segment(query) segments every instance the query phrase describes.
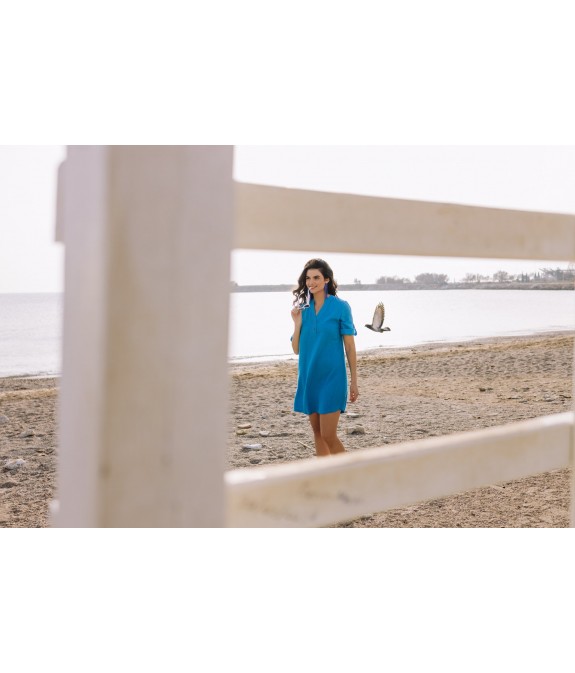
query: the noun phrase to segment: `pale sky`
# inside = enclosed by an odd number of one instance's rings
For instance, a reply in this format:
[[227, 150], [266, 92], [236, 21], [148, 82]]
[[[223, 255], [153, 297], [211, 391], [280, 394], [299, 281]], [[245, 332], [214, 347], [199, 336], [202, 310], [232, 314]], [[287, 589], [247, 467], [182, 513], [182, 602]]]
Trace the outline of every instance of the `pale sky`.
[[0, 293], [21, 292], [60, 292], [63, 287], [63, 245], [54, 243], [55, 223], [56, 170], [65, 153], [64, 146], [0, 146]]
[[[575, 146], [443, 146], [371, 146], [237, 146], [235, 160], [235, 179], [242, 181], [321, 190], [509, 208], [575, 213]], [[0, 151], [0, 292], [60, 292], [63, 288], [63, 246], [54, 242], [56, 168], [66, 153], [63, 146], [1, 146]], [[556, 262], [534, 261], [460, 259], [336, 254], [311, 249], [305, 252], [237, 251], [232, 254], [231, 279], [241, 284], [294, 283], [305, 261], [313, 256], [322, 256], [330, 263], [339, 283], [351, 283], [356, 278], [367, 284], [384, 275], [413, 278], [416, 274], [426, 272], [446, 273], [451, 280], [458, 280], [468, 272], [489, 275], [500, 269], [514, 273], [535, 271], [544, 266], [567, 266]]]

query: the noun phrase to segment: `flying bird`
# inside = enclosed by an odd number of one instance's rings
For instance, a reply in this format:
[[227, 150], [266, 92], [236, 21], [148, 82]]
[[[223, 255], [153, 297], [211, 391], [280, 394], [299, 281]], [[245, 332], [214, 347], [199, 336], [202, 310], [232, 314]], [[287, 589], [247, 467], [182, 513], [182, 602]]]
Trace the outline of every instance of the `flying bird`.
[[376, 306], [371, 324], [364, 325], [369, 329], [373, 331], [378, 332], [390, 331], [390, 327], [382, 327], [384, 321], [385, 311], [383, 303], [379, 302]]

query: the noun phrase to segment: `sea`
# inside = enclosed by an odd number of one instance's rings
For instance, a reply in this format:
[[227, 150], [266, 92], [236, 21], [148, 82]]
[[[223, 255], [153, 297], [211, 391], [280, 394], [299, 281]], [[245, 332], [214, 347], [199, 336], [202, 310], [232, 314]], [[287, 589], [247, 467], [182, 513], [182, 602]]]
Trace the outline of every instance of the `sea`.
[[[480, 338], [523, 335], [575, 330], [575, 292], [558, 290], [460, 290], [380, 291], [342, 291], [338, 296], [349, 302], [357, 331], [356, 346], [358, 351], [469, 341]], [[63, 295], [59, 294], [0, 294], [0, 376], [39, 375], [60, 375], [61, 369]], [[290, 311], [292, 296], [290, 292], [239, 292], [230, 294], [229, 339], [228, 355], [231, 362], [253, 362], [295, 358], [289, 341], [294, 327]], [[380, 301], [385, 305], [385, 324], [391, 330], [380, 334], [368, 330], [364, 325], [371, 322], [375, 308]]]

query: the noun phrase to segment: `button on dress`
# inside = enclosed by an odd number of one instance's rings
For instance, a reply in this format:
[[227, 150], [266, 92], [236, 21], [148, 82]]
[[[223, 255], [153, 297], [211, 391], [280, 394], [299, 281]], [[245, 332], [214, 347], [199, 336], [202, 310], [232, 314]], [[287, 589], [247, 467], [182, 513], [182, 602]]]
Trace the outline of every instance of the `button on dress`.
[[317, 315], [313, 298], [309, 308], [303, 310], [299, 344], [298, 381], [293, 410], [309, 415], [315, 413], [324, 414], [346, 410], [348, 388], [343, 339], [343, 335], [356, 335], [351, 309], [348, 303], [333, 295], [328, 295]]

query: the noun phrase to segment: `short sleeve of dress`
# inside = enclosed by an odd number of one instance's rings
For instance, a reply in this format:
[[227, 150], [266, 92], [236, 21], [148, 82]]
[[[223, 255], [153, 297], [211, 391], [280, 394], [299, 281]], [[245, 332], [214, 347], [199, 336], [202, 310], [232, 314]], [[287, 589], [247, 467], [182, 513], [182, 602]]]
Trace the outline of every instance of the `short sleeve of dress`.
[[350, 305], [346, 302], [342, 300], [342, 308], [340, 318], [340, 335], [351, 335], [356, 336], [357, 334], [353, 321], [351, 309]]

